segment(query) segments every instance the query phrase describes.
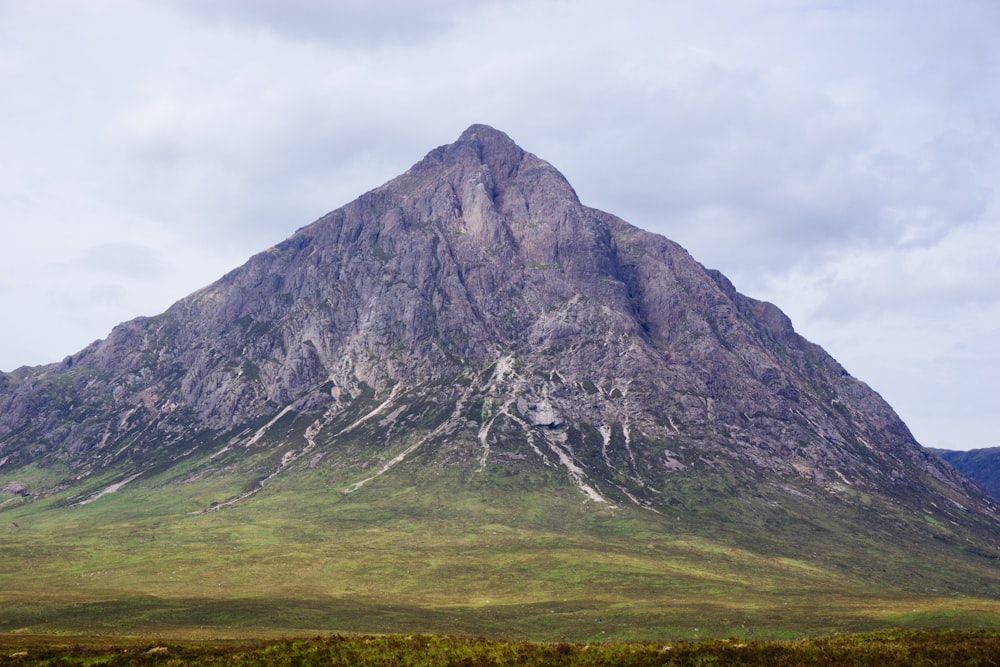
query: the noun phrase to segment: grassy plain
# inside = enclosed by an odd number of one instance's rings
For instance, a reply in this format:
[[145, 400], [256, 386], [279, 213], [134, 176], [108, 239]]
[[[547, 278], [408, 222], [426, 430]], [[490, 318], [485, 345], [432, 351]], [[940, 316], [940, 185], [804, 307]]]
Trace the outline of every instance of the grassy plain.
[[[836, 524], [851, 517], [793, 514], [763, 542], [757, 529], [740, 535], [739, 523], [756, 521], [754, 507], [728, 499], [717, 506], [678, 509], [674, 517], [628, 507], [613, 509], [584, 502], [577, 489], [557, 475], [532, 492], [530, 484], [489, 473], [474, 478], [438, 467], [404, 465], [349, 495], [342, 492], [354, 478], [327, 467], [275, 477], [254, 497], [217, 511], [204, 511], [246, 489], [249, 480], [231, 475], [207, 476], [180, 484], [167, 477], [128, 484], [87, 504], [72, 504], [59, 495], [28, 504], [14, 498], [0, 510], [0, 633], [194, 639], [260, 639], [330, 632], [455, 634], [508, 640], [555, 642], [651, 641], [716, 638], [792, 639], [898, 627], [945, 629], [1000, 628], [999, 575], [990, 571], [968, 576], [981, 563], [911, 543], [889, 552], [858, 553], [883, 542], [844, 539]], [[731, 514], [725, 523], [712, 520], [723, 511]]]

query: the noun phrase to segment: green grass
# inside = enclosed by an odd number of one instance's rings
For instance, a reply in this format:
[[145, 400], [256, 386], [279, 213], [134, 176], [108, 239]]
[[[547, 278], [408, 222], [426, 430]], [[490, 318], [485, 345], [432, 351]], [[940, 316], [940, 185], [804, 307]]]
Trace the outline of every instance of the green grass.
[[[343, 492], [416, 440], [393, 437], [375, 422], [325, 442], [372, 407], [362, 400], [342, 422], [315, 436], [325, 457], [317, 468], [298, 461], [250, 498], [218, 511], [205, 511], [256, 487], [301, 436], [309, 420], [290, 413], [270, 427], [269, 441], [212, 458], [222, 441], [204, 442], [191, 456], [84, 505], [73, 504], [128, 476], [128, 469], [108, 470], [69, 491], [31, 502], [16, 496], [0, 506], [0, 632], [204, 635], [232, 632], [245, 636], [319, 632], [416, 632], [541, 641], [628, 641], [717, 637], [788, 638], [883, 629], [900, 625], [915, 628], [1000, 628], [1000, 564], [964, 549], [970, 542], [948, 525], [871, 498], [788, 502], [796, 497], [744, 474], [724, 471], [668, 476], [652, 493], [672, 500], [660, 515], [620, 501], [616, 509], [586, 501], [560, 468], [537, 463], [495, 463], [478, 472], [479, 445], [474, 436], [427, 443], [394, 468], [351, 494]], [[422, 425], [415, 437], [432, 430], [449, 410], [423, 399], [397, 418]], [[30, 467], [17, 470], [17, 479], [39, 489], [66, 477], [67, 471]], [[517, 429], [503, 446], [532, 455]], [[917, 530], [897, 530], [896, 525], [916, 525], [959, 546], [948, 547]], [[584, 430], [572, 432], [581, 446], [600, 437]]]
[[[65, 507], [59, 496], [0, 512], [0, 632], [130, 634], [182, 637], [226, 635], [265, 637], [276, 633], [355, 632], [463, 634], [517, 640], [586, 642], [716, 638], [793, 638], [905, 626], [915, 628], [1000, 628], [1000, 601], [953, 588], [967, 563], [950, 572], [928, 552], [902, 545], [896, 553], [875, 555], [868, 564], [850, 551], [870, 543], [846, 544], [837, 532], [792, 517], [771, 543], [745, 544], [730, 524], [697, 523], [697, 518], [723, 511], [722, 507], [681, 510], [674, 518], [626, 507], [611, 510], [583, 501], [577, 490], [556, 474], [537, 490], [494, 469], [477, 476], [457, 468], [429, 467], [407, 462], [352, 494], [342, 493], [362, 472], [335, 468], [301, 470], [275, 478], [254, 498], [217, 512], [199, 512], [241, 491], [247, 478], [236, 475], [209, 475], [187, 484], [161, 485], [159, 480], [138, 481], [89, 504]], [[921, 570], [938, 591], [903, 587], [901, 580]], [[799, 548], [803, 539], [811, 539], [811, 550]]]

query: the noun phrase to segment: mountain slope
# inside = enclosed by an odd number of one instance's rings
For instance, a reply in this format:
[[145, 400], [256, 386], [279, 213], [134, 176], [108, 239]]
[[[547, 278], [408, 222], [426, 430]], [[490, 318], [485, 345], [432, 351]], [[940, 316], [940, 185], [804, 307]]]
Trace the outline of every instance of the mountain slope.
[[[550, 529], [546, 509], [582, 507], [581, 532], [593, 540], [594, 517], [613, 517], [645, 534], [677, 533], [780, 559], [820, 551], [856, 585], [873, 575], [871, 559], [899, 562], [877, 574], [889, 590], [928, 591], [931, 579], [947, 589], [979, 596], [997, 590], [998, 516], [996, 502], [919, 445], [887, 403], [817, 346], [800, 337], [777, 307], [742, 296], [721, 273], [704, 269], [677, 244], [583, 205], [559, 172], [494, 129], [479, 124], [430, 154], [404, 174], [320, 219], [156, 317], [135, 319], [61, 363], [0, 375], [0, 484], [9, 494], [0, 511], [32, 513], [32, 506], [89, 512], [134, 493], [175, 499], [147, 521], [179, 520], [190, 512], [231, 513], [267, 508], [286, 488], [330, 506], [293, 510], [342, 527], [344, 507], [377, 508], [391, 521], [433, 501], [451, 513], [470, 506], [475, 525], [499, 522], [490, 504], [506, 507], [502, 523], [510, 529]], [[431, 530], [437, 510], [409, 517]]]
[[1000, 448], [994, 447], [966, 451], [944, 450], [934, 450], [939, 456], [976, 482], [995, 499], [1000, 499]]

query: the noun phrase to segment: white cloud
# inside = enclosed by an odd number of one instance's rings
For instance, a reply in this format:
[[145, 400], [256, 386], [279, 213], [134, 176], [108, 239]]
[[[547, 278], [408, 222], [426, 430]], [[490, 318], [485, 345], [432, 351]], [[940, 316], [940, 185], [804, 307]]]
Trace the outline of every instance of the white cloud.
[[780, 303], [803, 335], [822, 344], [852, 373], [879, 390], [899, 412], [921, 442], [933, 446], [970, 448], [989, 446], [998, 405], [994, 388], [1000, 353], [994, 342], [1000, 338], [1000, 300], [995, 286], [1000, 285], [1000, 260], [995, 249], [1000, 246], [1000, 223], [996, 218], [951, 228], [936, 242], [922, 246], [906, 245], [839, 250], [815, 265], [800, 265], [787, 272], [769, 274], [761, 283], [759, 296]]

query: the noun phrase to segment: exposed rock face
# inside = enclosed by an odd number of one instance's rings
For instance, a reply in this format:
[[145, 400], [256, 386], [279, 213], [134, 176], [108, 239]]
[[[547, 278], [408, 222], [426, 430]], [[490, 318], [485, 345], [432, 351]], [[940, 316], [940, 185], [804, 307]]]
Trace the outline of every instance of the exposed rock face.
[[[377, 459], [380, 475], [421, 448], [437, 452], [437, 463], [477, 469], [516, 462], [561, 468], [585, 498], [600, 503], [632, 503], [657, 511], [670, 503], [669, 480], [714, 472], [828, 496], [861, 492], [954, 515], [957, 507], [995, 523], [995, 506], [968, 481], [919, 446], [890, 406], [821, 349], [800, 337], [778, 307], [740, 295], [722, 274], [705, 269], [677, 244], [583, 205], [560, 172], [494, 129], [477, 124], [390, 182], [327, 215], [156, 317], [132, 320], [62, 363], [0, 375], [0, 474], [36, 461], [59, 459], [80, 477], [111, 466], [126, 465], [132, 473], [198, 455], [204, 442], [236, 453], [270, 445], [281, 457], [272, 474], [320, 453], [360, 470]], [[361, 431], [369, 434], [362, 450], [343, 444]], [[279, 437], [272, 437], [285, 417], [296, 421]], [[356, 489], [372, 478], [359, 475]]]

